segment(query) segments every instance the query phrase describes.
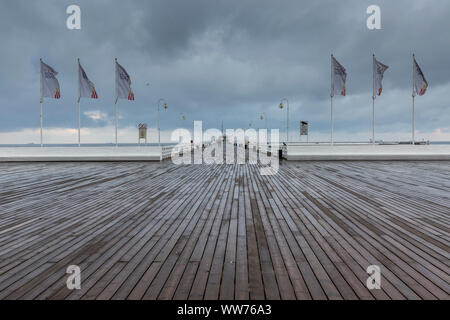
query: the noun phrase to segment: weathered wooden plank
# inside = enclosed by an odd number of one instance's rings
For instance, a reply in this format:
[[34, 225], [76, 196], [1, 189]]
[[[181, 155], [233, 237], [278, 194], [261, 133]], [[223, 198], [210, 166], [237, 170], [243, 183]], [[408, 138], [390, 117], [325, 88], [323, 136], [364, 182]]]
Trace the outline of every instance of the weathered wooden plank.
[[[283, 162], [278, 173], [272, 176], [260, 176], [258, 164], [198, 165], [177, 166], [170, 163], [52, 163], [0, 164], [0, 299], [324, 299], [450, 299], [450, 162], [383, 162]], [[82, 290], [69, 291], [66, 287], [66, 267], [71, 264], [80, 265], [82, 272]], [[382, 290], [368, 290], [365, 285], [367, 277], [366, 268], [373, 263], [382, 268]]]

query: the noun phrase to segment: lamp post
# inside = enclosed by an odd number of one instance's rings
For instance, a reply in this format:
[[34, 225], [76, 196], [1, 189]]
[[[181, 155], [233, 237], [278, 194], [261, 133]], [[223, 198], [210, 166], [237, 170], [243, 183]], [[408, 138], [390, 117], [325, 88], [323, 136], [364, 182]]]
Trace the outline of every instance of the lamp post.
[[169, 108], [168, 107], [167, 103], [166, 103], [165, 99], [162, 98], [158, 100], [158, 143], [160, 146], [160, 108], [161, 102], [164, 102], [163, 107], [165, 109]]
[[[179, 122], [179, 129], [178, 129], [181, 134], [181, 130], [183, 126], [183, 121], [186, 120], [186, 115], [185, 117], [184, 113], [180, 112], [179, 115], [180, 115]], [[182, 143], [182, 137], [180, 133], [179, 135], [179, 143]]]
[[182, 121], [186, 120], [186, 115], [185, 117], [184, 113], [180, 113], [180, 129], [182, 126]]
[[282, 109], [284, 108], [283, 101], [286, 101], [287, 109], [287, 114], [286, 131], [286, 144], [289, 140], [289, 103], [288, 99], [284, 98], [280, 101], [280, 103], [279, 108]]
[[266, 131], [268, 129], [267, 126], [267, 118], [265, 113], [263, 112], [260, 116], [260, 120], [265, 120], [265, 127]]

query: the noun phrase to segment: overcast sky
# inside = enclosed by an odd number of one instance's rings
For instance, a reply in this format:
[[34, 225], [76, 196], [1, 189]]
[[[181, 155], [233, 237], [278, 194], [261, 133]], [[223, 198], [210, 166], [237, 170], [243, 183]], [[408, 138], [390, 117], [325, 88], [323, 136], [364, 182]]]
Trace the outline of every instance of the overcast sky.
[[[114, 57], [118, 59], [131, 76], [136, 101], [119, 100], [121, 141], [135, 141], [137, 123], [144, 122], [156, 128], [157, 100], [163, 96], [170, 107], [161, 113], [161, 126], [166, 132], [181, 125], [181, 111], [188, 117], [181, 126], [192, 127], [192, 120], [203, 120], [204, 128], [219, 128], [223, 119], [225, 128], [248, 128], [249, 122], [254, 127], [264, 127], [264, 121], [259, 120], [260, 113], [266, 113], [269, 128], [285, 129], [286, 111], [277, 108], [283, 97], [289, 99], [292, 137], [298, 139], [298, 120], [309, 120], [312, 140], [327, 140], [330, 128], [330, 52], [347, 70], [347, 96], [335, 98], [335, 128], [337, 140], [366, 140], [371, 136], [372, 53], [390, 67], [385, 74], [383, 95], [376, 100], [376, 137], [388, 140], [409, 139], [411, 129], [411, 56], [413, 51], [429, 83], [427, 94], [416, 99], [416, 135], [419, 139], [450, 140], [450, 4], [449, 0], [355, 1], [206, 0], [116, 1], [0, 0], [0, 143], [26, 143], [39, 141], [39, 57], [58, 71], [62, 96], [60, 100], [46, 99], [44, 103], [44, 123], [47, 142], [76, 142], [77, 115], [76, 106], [77, 88], [76, 57], [80, 58], [87, 75], [95, 85], [99, 96], [99, 100], [83, 99], [81, 104], [83, 137], [88, 142], [113, 142]], [[66, 7], [74, 3], [81, 7], [81, 30], [67, 30], [66, 25]], [[374, 3], [381, 7], [381, 30], [368, 30], [366, 26], [366, 7]], [[150, 141], [156, 139], [155, 130], [150, 130]]]

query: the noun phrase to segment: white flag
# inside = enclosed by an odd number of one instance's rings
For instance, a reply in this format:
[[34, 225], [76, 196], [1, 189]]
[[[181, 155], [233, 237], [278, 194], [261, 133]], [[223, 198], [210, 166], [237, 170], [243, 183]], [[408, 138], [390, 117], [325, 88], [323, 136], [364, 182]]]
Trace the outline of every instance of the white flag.
[[428, 84], [423, 74], [421, 69], [415, 59], [413, 59], [414, 65], [414, 91], [413, 93], [414, 97], [417, 93], [420, 96], [424, 95], [427, 89], [428, 85]]
[[88, 78], [84, 70], [81, 65], [79, 60], [78, 59], [79, 85], [79, 97], [88, 98], [98, 99], [98, 96], [94, 85]]
[[123, 99], [134, 100], [134, 96], [133, 92], [131, 88], [131, 81], [130, 77], [124, 68], [116, 61], [116, 100], [119, 99]]
[[332, 56], [332, 81], [331, 96], [335, 96], [333, 95], [336, 94], [344, 96], [346, 95], [346, 89], [345, 85], [346, 81], [346, 76], [347, 76], [345, 68]]
[[379, 97], [380, 96], [382, 92], [382, 82], [384, 73], [389, 67], [380, 62], [376, 60], [375, 56], [373, 56], [373, 64], [374, 84], [374, 96], [376, 93]]
[[41, 65], [41, 97], [46, 97], [58, 99], [60, 98], [60, 88], [59, 83], [56, 77], [58, 73], [51, 67], [46, 64], [42, 60], [40, 61]]

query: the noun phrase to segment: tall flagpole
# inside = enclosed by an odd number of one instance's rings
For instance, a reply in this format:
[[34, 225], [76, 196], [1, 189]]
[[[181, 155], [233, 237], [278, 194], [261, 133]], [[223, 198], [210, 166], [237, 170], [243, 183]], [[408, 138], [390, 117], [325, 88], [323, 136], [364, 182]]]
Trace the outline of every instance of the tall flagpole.
[[373, 101], [372, 108], [372, 144], [375, 145], [375, 98], [376, 100], [375, 91], [375, 56], [373, 53], [373, 93], [372, 97]]
[[161, 98], [158, 102], [158, 144], [160, 147], [160, 106]]
[[415, 60], [415, 55], [413, 52], [413, 75], [412, 80], [413, 78], [412, 85], [412, 143], [414, 146], [415, 142], [415, 100], [415, 64], [414, 66]]
[[289, 140], [289, 100], [286, 99], [287, 103], [287, 141], [286, 141], [288, 144]]
[[80, 78], [80, 60], [78, 57], [78, 147], [82, 146], [81, 145], [81, 118], [80, 111], [81, 113], [80, 104], [81, 97]]
[[118, 98], [117, 87], [117, 58], [115, 58], [115, 106], [114, 110], [115, 116], [115, 144], [117, 148], [118, 146], [118, 128], [117, 109], [117, 102]]
[[42, 148], [43, 146], [43, 87], [42, 68], [42, 57], [40, 60], [40, 144]]
[[334, 92], [333, 73], [333, 64], [332, 62], [333, 54], [331, 54], [330, 65], [331, 63], [331, 90], [330, 94], [331, 102], [331, 145], [335, 144], [334, 143], [333, 132], [333, 100]]

